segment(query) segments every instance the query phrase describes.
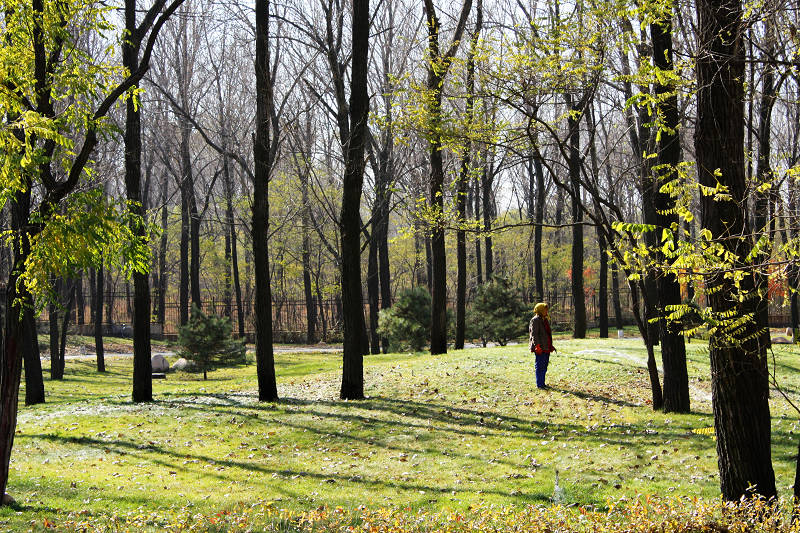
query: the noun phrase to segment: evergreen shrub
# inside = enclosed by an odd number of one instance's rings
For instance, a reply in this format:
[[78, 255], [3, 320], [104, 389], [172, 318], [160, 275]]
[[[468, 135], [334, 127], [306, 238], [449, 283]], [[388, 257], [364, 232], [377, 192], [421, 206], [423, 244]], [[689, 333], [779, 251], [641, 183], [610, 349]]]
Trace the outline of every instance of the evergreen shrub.
[[179, 354], [183, 357], [194, 362], [193, 371], [202, 372], [207, 380], [207, 372], [223, 367], [244, 364], [246, 360], [246, 351], [244, 341], [232, 338], [232, 324], [230, 318], [204, 314], [198, 307], [194, 306], [189, 321], [179, 329], [179, 341], [180, 349]]

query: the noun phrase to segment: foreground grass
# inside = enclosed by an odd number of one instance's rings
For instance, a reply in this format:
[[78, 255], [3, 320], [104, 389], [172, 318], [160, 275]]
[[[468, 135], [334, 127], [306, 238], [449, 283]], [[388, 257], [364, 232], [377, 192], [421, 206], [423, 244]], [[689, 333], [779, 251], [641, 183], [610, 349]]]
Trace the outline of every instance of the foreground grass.
[[[254, 366], [212, 372], [208, 381], [191, 374], [171, 374], [166, 381], [154, 381], [154, 402], [143, 406], [130, 403], [131, 358], [108, 358], [108, 373], [97, 375], [92, 361], [68, 361], [64, 382], [46, 382], [48, 404], [21, 408], [8, 491], [18, 499], [18, 509], [0, 509], [0, 529], [23, 530], [34, 524], [105, 523], [112, 516], [144, 517], [155, 525], [158, 516], [225, 517], [225, 512], [254, 508], [290, 512], [341, 506], [349, 518], [357, 507], [399, 509], [412, 514], [504, 506], [516, 509], [551, 503], [605, 509], [609, 502], [644, 494], [713, 499], [719, 494], [714, 440], [693, 430], [712, 426], [706, 347], [701, 342], [688, 345], [693, 415], [653, 413], [648, 404], [649, 390], [641, 341], [588, 339], [560, 341], [548, 375], [551, 391], [536, 391], [531, 358], [523, 346], [458, 351], [435, 357], [425, 354], [393, 354], [366, 357], [367, 401], [338, 401], [339, 354], [281, 354], [276, 358], [281, 403], [257, 403]], [[772, 394], [773, 458], [780, 493], [788, 498], [793, 481], [798, 417], [781, 395]], [[775, 367], [789, 397], [796, 400], [800, 386], [796, 347], [776, 347]]]

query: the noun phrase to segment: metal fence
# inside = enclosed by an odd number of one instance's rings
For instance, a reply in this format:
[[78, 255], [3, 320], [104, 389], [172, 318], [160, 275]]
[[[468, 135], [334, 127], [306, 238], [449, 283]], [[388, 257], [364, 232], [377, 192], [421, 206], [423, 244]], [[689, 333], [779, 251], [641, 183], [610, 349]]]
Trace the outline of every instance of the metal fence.
[[[306, 342], [307, 312], [305, 300], [288, 300], [274, 299], [273, 304], [273, 333], [277, 342]], [[132, 310], [132, 294], [111, 292], [104, 297], [103, 322], [104, 329], [107, 335], [125, 336], [131, 334]], [[318, 301], [313, 301], [317, 337], [331, 343], [341, 339], [342, 313], [341, 301], [334, 299]], [[570, 290], [552, 290], [545, 293], [544, 301], [548, 302], [554, 330], [570, 330], [574, 323], [574, 303]], [[154, 309], [152, 331], [155, 336], [173, 337], [177, 335], [181, 320], [179, 303], [173, 300], [165, 302], [163, 322], [155, 321], [157, 298], [152, 298]], [[93, 331], [92, 306], [89, 297], [83, 303], [77, 302], [73, 305], [70, 322], [72, 331], [90, 335]], [[239, 312], [234, 302], [229, 304], [220, 299], [208, 298], [201, 306], [205, 313], [231, 317], [234, 332], [238, 333]], [[600, 311], [598, 295], [590, 288], [585, 299], [588, 327], [596, 327], [599, 321]], [[790, 325], [788, 308], [773, 300], [770, 306], [770, 327], [786, 327]], [[255, 331], [254, 305], [252, 301], [246, 300], [241, 303], [245, 336], [252, 336]], [[620, 298], [623, 325], [635, 325], [630, 292], [626, 290], [620, 290]], [[609, 327], [614, 328], [617, 324], [609, 290], [608, 307]], [[49, 319], [49, 309], [45, 309], [38, 319], [40, 331], [46, 331]], [[369, 315], [369, 306], [366, 300], [364, 306], [365, 318]], [[454, 310], [456, 300], [448, 300], [448, 307]]]

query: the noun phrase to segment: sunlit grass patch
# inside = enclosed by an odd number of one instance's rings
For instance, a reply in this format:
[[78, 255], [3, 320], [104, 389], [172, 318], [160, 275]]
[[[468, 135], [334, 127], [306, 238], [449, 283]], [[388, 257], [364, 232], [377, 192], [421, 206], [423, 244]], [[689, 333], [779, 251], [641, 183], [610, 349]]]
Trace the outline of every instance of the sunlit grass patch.
[[[19, 502], [18, 510], [0, 510], [0, 529], [23, 530], [33, 521], [64, 524], [84, 517], [106, 525], [113, 517], [198, 515], [209, 520], [222, 510], [234, 511], [267, 501], [294, 514], [339, 507], [351, 520], [379, 509], [430, 516], [445, 510], [461, 513], [480, 508], [520, 510], [552, 506], [608, 511], [608, 502], [647, 493], [712, 502], [719, 494], [714, 440], [694, 430], [712, 426], [706, 345], [696, 342], [689, 345], [690, 390], [694, 413], [686, 415], [654, 413], [649, 405], [650, 392], [641, 340], [559, 340], [548, 375], [549, 391], [536, 390], [532, 359], [525, 346], [455, 351], [437, 357], [422, 353], [367, 356], [365, 362], [366, 401], [352, 402], [338, 400], [341, 354], [276, 354], [280, 403], [258, 403], [254, 364], [211, 372], [207, 381], [195, 374], [175, 373], [154, 382], [154, 403], [131, 404], [131, 358], [108, 358], [108, 374], [95, 373], [92, 361], [68, 360], [64, 382], [46, 381], [48, 404], [21, 408], [9, 489]], [[773, 456], [780, 494], [788, 496], [793, 480], [799, 418], [780, 395], [772, 394]], [[796, 398], [799, 378], [790, 368], [797, 355], [792, 345], [776, 351], [776, 368], [790, 398]], [[281, 523], [298, 526], [286, 516]]]

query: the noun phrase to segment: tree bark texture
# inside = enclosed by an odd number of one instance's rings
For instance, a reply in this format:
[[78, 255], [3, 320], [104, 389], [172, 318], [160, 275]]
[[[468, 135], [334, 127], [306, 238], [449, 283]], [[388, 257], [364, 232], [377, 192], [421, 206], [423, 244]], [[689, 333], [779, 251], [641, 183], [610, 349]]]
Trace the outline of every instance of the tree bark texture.
[[[746, 236], [748, 232], [744, 154], [744, 61], [742, 8], [739, 0], [699, 0], [697, 4], [699, 49], [697, 62], [698, 84], [697, 103], [698, 115], [695, 134], [695, 146], [698, 176], [701, 184], [714, 187], [719, 183], [727, 186], [732, 198], [728, 201], [717, 201], [712, 197], [701, 197], [702, 225], [731, 252], [740, 258], [738, 267], [748, 268], [744, 261], [752, 245]], [[715, 331], [709, 341], [712, 382], [712, 402], [715, 424], [722, 497], [735, 502], [742, 496], [754, 493], [768, 498], [776, 496], [775, 475], [772, 467], [768, 377], [765, 348], [759, 341], [756, 322], [750, 322], [737, 332]], [[740, 303], [730, 281], [718, 274], [708, 280], [709, 300], [713, 313], [720, 317], [729, 312], [742, 316], [753, 315], [756, 310], [752, 297]], [[743, 290], [752, 290], [755, 284], [752, 273], [743, 282]]]
[[257, 107], [255, 125], [254, 160], [255, 164], [252, 218], [253, 256], [255, 283], [256, 347], [257, 375], [260, 401], [277, 401], [278, 397], [274, 364], [272, 325], [272, 308], [268, 248], [269, 203], [268, 192], [268, 183], [272, 164], [270, 148], [270, 121], [273, 104], [273, 90], [270, 69], [269, 30], [269, 0], [256, 0], [255, 6], [256, 26], [256, 55], [255, 66]]
[[[137, 402], [152, 402], [152, 379], [150, 329], [150, 320], [151, 308], [149, 278], [148, 273], [135, 271], [133, 275], [134, 291], [133, 314], [133, 380], [132, 401]], [[141, 153], [142, 149], [140, 108], [131, 98], [126, 103], [126, 123], [124, 139], [125, 149], [125, 183], [129, 208], [134, 217], [131, 221], [131, 231], [139, 238], [146, 239], [145, 215], [141, 187]], [[132, 73], [139, 68], [139, 48], [130, 41], [123, 41], [123, 63]], [[136, 0], [125, 0], [126, 29], [132, 36], [136, 31]]]
[[45, 392], [38, 340], [38, 336], [35, 317], [32, 309], [26, 308], [23, 313], [24, 329], [25, 342], [23, 346], [24, 364], [26, 383], [26, 388], [25, 405], [33, 405], [45, 402]]
[[0, 496], [4, 495], [7, 487], [11, 454], [13, 446], [17, 418], [19, 391], [23, 361], [23, 345], [26, 341], [21, 309], [32, 307], [32, 298], [23, 284], [17, 287], [18, 273], [24, 270], [25, 262], [30, 252], [29, 236], [23, 228], [28, 228], [31, 205], [31, 182], [28, 178], [24, 191], [15, 193], [14, 200], [11, 204], [11, 229], [21, 235], [13, 243], [13, 264], [9, 271], [5, 292], [5, 319], [2, 352], [0, 363]]
[[349, 106], [349, 136], [344, 147], [345, 157], [345, 167], [340, 218], [341, 234], [341, 264], [342, 298], [344, 321], [343, 368], [340, 395], [341, 399], [362, 399], [364, 395], [363, 364], [363, 346], [362, 337], [365, 327], [361, 282], [360, 239], [361, 230], [360, 205], [363, 183], [369, 107], [369, 99], [367, 88], [369, 33], [369, 0], [353, 0], [351, 80]]

